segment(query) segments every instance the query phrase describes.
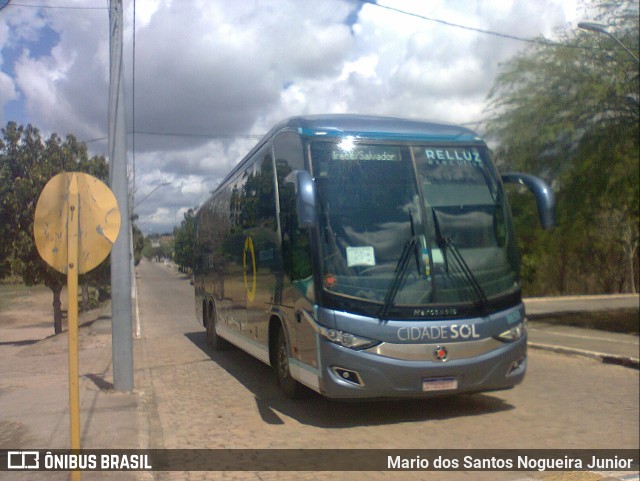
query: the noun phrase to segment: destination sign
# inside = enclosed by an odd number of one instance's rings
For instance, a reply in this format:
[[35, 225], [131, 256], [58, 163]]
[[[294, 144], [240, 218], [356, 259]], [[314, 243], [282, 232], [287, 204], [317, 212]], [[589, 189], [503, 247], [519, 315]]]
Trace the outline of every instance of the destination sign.
[[332, 153], [332, 160], [353, 161], [387, 161], [391, 162], [400, 161], [401, 157], [399, 149], [387, 146], [362, 146], [360, 147], [356, 147], [346, 150], [334, 150]]

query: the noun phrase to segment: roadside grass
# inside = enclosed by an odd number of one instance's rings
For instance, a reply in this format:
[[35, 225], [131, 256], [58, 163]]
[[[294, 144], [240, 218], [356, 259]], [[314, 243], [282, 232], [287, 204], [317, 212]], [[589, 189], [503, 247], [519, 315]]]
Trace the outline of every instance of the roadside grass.
[[600, 330], [612, 332], [638, 335], [640, 331], [640, 325], [639, 310], [635, 308], [629, 309], [621, 309], [606, 311], [569, 312], [556, 314], [544, 315], [536, 315], [528, 316], [529, 321]]
[[[0, 312], [13, 306], [35, 295], [45, 295], [51, 298], [52, 294], [50, 289], [43, 284], [39, 284], [31, 286], [27, 286], [19, 282], [0, 282]], [[103, 304], [109, 297], [108, 293], [109, 289], [107, 289], [107, 294], [101, 296], [99, 290], [93, 286], [89, 286], [89, 308], [83, 309], [82, 302], [81, 291], [79, 291], [79, 307], [80, 311], [93, 309]], [[62, 303], [63, 316], [66, 312], [66, 302]], [[63, 287], [63, 296], [66, 291], [66, 287]]]
[[34, 288], [42, 287], [47, 288], [43, 286], [26, 286], [23, 284], [15, 284], [0, 284], [0, 311], [18, 302], [22, 299], [31, 296]]

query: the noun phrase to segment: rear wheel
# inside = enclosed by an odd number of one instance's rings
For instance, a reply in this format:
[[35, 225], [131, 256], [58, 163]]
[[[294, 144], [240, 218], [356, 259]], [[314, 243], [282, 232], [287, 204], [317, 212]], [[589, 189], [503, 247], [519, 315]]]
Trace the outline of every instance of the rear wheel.
[[217, 335], [215, 328], [217, 318], [215, 308], [212, 303], [209, 303], [207, 308], [204, 312], [206, 328], [206, 333], [208, 342], [211, 347], [216, 351], [220, 351], [226, 349], [228, 346], [228, 342], [224, 339]]
[[276, 372], [279, 384], [288, 399], [294, 399], [299, 398], [302, 392], [302, 387], [291, 375], [289, 360], [289, 349], [285, 333], [282, 327], [281, 327], [278, 332], [276, 348]]

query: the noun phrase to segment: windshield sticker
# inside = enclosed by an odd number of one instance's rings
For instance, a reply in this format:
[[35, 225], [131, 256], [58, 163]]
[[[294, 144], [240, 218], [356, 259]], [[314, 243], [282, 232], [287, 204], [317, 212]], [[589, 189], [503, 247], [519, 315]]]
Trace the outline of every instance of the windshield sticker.
[[356, 147], [348, 150], [340, 150], [340, 149], [332, 151], [332, 160], [336, 160], [367, 161], [387, 161], [394, 162], [402, 160], [398, 149], [390, 148], [388, 146], [382, 147], [369, 146], [360, 148]]
[[439, 249], [432, 249], [431, 253], [432, 255], [432, 259], [434, 264], [444, 264], [444, 257], [442, 251]]
[[372, 246], [366, 246], [362, 247], [346, 247], [347, 259], [347, 263], [348, 267], [359, 266], [376, 266], [375, 260], [374, 249]]
[[479, 151], [475, 149], [449, 148], [426, 148], [425, 153], [428, 165], [445, 165], [468, 166], [477, 167], [482, 163]]

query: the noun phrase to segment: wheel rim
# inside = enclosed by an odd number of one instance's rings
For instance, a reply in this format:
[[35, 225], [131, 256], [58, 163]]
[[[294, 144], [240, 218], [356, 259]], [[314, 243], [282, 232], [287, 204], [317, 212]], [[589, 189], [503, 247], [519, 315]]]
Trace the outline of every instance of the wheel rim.
[[283, 335], [283, 338], [280, 344], [278, 354], [278, 368], [279, 374], [282, 379], [286, 379], [289, 377], [288, 356], [286, 341]]
[[207, 322], [206, 329], [207, 336], [212, 344], [215, 340], [215, 321], [213, 313], [213, 306], [208, 304], [206, 314], [207, 318]]

